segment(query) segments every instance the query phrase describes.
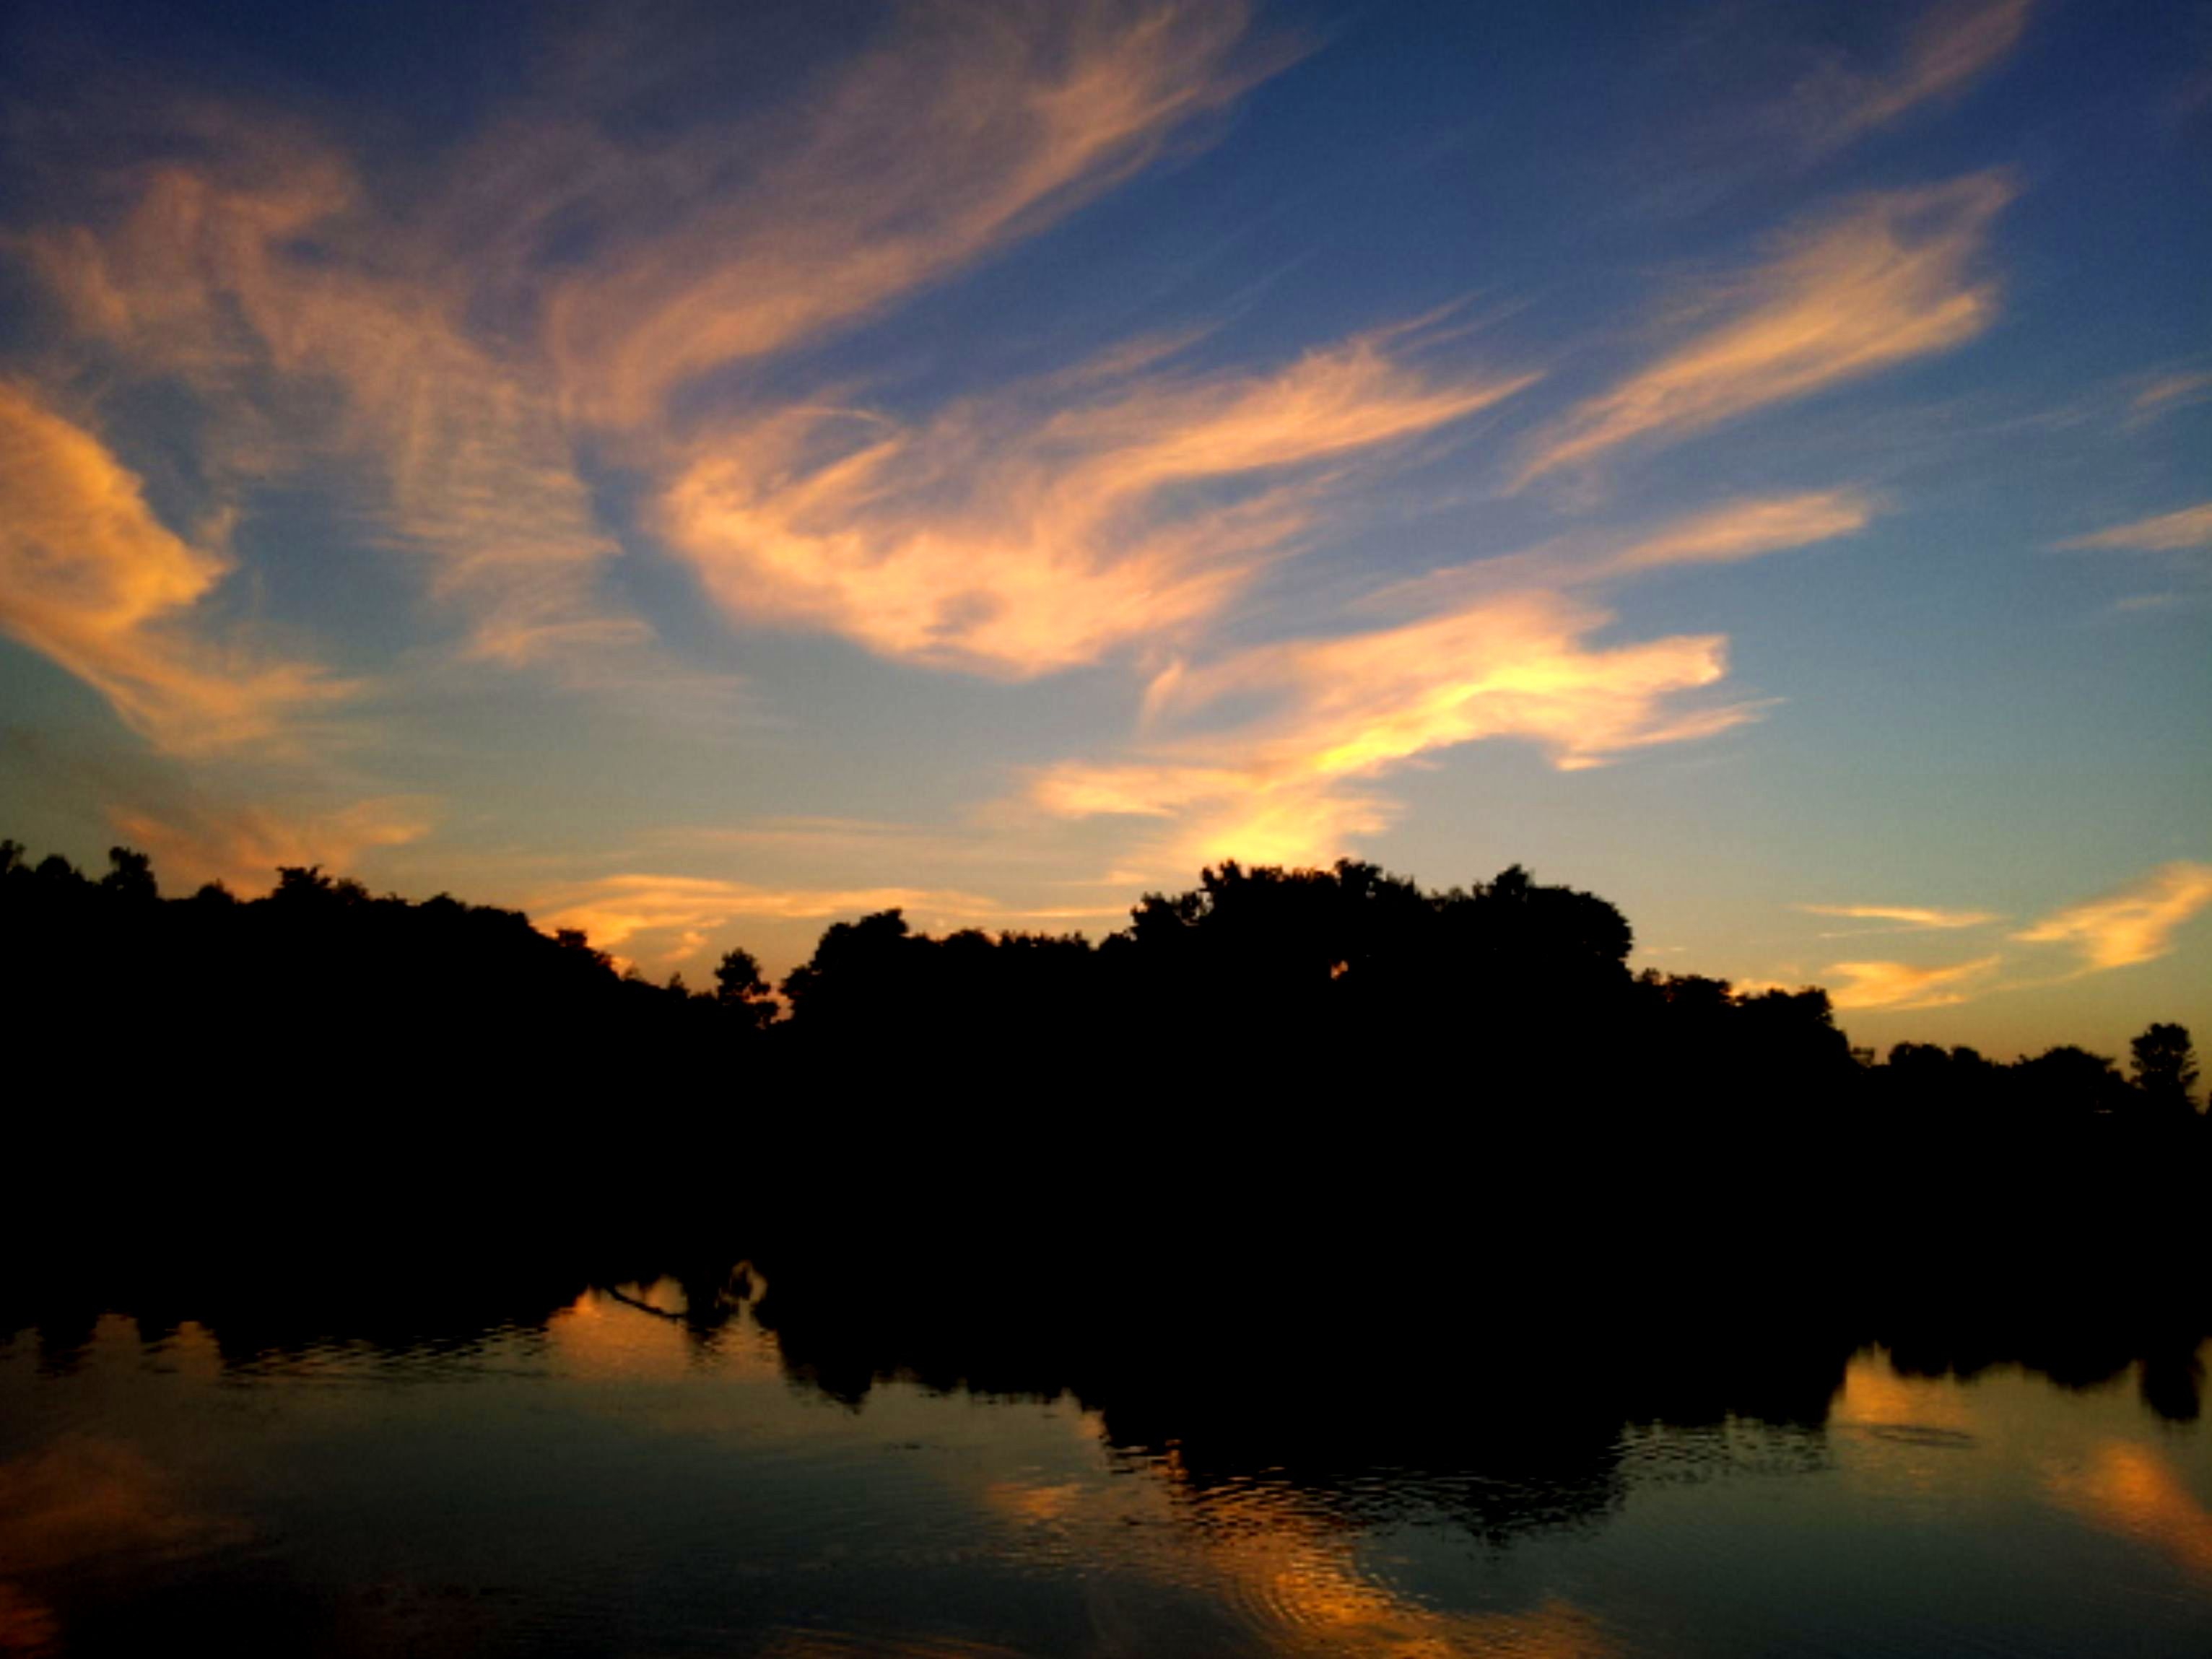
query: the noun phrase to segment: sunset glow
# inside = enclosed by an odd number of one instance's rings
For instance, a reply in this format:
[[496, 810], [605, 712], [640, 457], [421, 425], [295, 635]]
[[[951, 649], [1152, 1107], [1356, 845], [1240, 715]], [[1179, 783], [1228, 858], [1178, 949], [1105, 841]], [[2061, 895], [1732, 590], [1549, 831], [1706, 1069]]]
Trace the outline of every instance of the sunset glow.
[[19, 9], [5, 27], [9, 143], [0, 210], [0, 830], [94, 866], [116, 841], [151, 852], [166, 890], [266, 890], [279, 865], [319, 864], [418, 897], [444, 890], [524, 908], [662, 980], [743, 944], [779, 977], [829, 922], [896, 905], [919, 927], [1114, 930], [1145, 890], [1188, 886], [1202, 864], [1372, 860], [1444, 886], [1519, 863], [1618, 902], [1647, 965], [1832, 992], [1854, 1042], [1972, 1042], [2002, 1056], [2068, 1041], [2112, 1054], [2149, 1018], [2212, 1028], [2212, 320], [2203, 300], [2207, 42], [2182, 12], [1992, 0], [1802, 9], [1723, 27], [1718, 9], [1603, 6], [1547, 21], [1442, 7], [915, 2], [837, 10], [710, 9], [661, 39], [594, 8], [398, 9], [366, 57], [335, 19], [280, 27], [115, 6]]

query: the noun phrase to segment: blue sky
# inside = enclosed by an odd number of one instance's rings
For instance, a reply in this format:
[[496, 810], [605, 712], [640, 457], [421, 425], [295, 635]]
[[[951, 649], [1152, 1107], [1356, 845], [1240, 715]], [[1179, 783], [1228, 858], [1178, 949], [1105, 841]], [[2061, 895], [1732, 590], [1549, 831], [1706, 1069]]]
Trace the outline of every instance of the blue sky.
[[1986, 0], [1925, 5], [1183, 6], [1107, 3], [575, 8], [72, 6], [9, 14], [0, 193], [0, 785], [8, 834], [93, 862], [117, 838], [149, 848], [172, 888], [316, 860], [408, 893], [448, 889], [578, 925], [647, 972], [700, 971], [732, 942], [787, 967], [829, 919], [896, 902], [923, 925], [1112, 928], [1145, 888], [1187, 886], [1208, 860], [1316, 862], [1351, 852], [1442, 886], [1519, 862], [1620, 903], [1647, 965], [1832, 989], [1854, 1040], [2119, 1046], [2152, 1018], [2212, 1024], [2212, 7]]

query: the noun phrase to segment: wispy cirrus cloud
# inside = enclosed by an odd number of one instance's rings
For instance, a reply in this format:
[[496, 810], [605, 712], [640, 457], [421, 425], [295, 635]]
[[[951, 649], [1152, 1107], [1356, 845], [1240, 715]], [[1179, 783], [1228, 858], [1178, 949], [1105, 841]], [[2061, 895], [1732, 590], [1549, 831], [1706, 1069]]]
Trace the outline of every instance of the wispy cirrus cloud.
[[1613, 621], [1609, 614], [1556, 595], [1531, 592], [1382, 630], [1254, 647], [1211, 665], [1174, 672], [1156, 682], [1147, 702], [1154, 717], [1188, 715], [1235, 695], [1280, 695], [1290, 703], [1273, 746], [1282, 757], [1334, 773], [1359, 773], [1433, 749], [1491, 736], [1516, 735], [1540, 743], [1565, 770], [1592, 766], [1624, 750], [1706, 732], [1745, 717], [1741, 708], [1710, 708], [1686, 715], [1666, 705], [1673, 693], [1711, 685], [1725, 673], [1725, 644], [1717, 635], [1684, 636], [1620, 647], [1589, 647], [1586, 636]]
[[27, 239], [31, 257], [85, 340], [107, 349], [132, 374], [181, 377], [208, 405], [199, 434], [208, 471], [236, 490], [335, 463], [360, 466], [370, 539], [418, 556], [433, 592], [471, 617], [471, 649], [514, 665], [581, 646], [637, 643], [650, 631], [600, 599], [597, 585], [617, 544], [598, 524], [542, 368], [474, 338], [464, 320], [471, 297], [465, 280], [371, 210], [352, 167], [308, 137], [217, 119], [206, 137], [216, 159], [152, 168], [128, 207], [110, 223], [45, 228]]
[[1817, 904], [1805, 903], [1793, 907], [1808, 914], [1847, 919], [1887, 921], [1908, 927], [1942, 930], [1967, 928], [1986, 925], [2002, 919], [1998, 912], [1906, 906]]
[[[1564, 770], [1584, 769], [1637, 749], [1707, 738], [1756, 717], [1758, 705], [1741, 700], [1698, 703], [1692, 696], [1725, 677], [1727, 641], [1717, 635], [1670, 637], [1625, 647], [1590, 647], [1586, 640], [1613, 619], [1573, 592], [1680, 565], [1735, 562], [1851, 534], [1870, 520], [1875, 504], [1861, 491], [1841, 489], [1729, 501], [1637, 531], [1583, 538], [1441, 570], [1376, 591], [1360, 609], [1402, 620], [1364, 631], [1251, 647], [1210, 662], [1170, 664], [1147, 690], [1144, 729], [1126, 760], [1060, 763], [1034, 775], [1027, 799], [1055, 818], [1122, 817], [1154, 823], [1146, 856], [1178, 871], [1219, 857], [1294, 863], [1325, 860], [1389, 826], [1396, 810], [1372, 781], [1439, 751], [1492, 738], [1534, 742]], [[1227, 705], [1263, 711], [1226, 726], [1206, 727], [1211, 712]]]
[[[1532, 592], [1479, 601], [1454, 611], [1362, 634], [1258, 647], [1195, 668], [1174, 668], [1156, 680], [1147, 701], [1152, 735], [1127, 762], [1056, 764], [1033, 779], [1029, 799], [1054, 817], [1130, 816], [1174, 821], [1169, 854], [1182, 864], [1224, 855], [1312, 862], [1345, 850], [1347, 838], [1380, 830], [1391, 815], [1389, 804], [1367, 793], [1367, 781], [1435, 751], [1489, 738], [1515, 738], [1543, 746], [1564, 770], [1595, 766], [1626, 750], [1709, 736], [1753, 717], [1745, 704], [1685, 705], [1680, 696], [1713, 685], [1725, 673], [1725, 642], [1715, 636], [1682, 636], [1606, 648], [1585, 642], [1610, 617], [1557, 593]], [[1228, 701], [1272, 705], [1272, 711], [1224, 730], [1157, 735]]]
[[811, 921], [897, 907], [945, 908], [969, 915], [993, 911], [992, 901], [974, 894], [899, 887], [856, 889], [791, 889], [766, 887], [723, 879], [647, 873], [625, 873], [556, 888], [539, 896], [531, 908], [538, 925], [546, 931], [570, 928], [583, 930], [596, 946], [611, 950], [643, 935], [671, 935], [683, 946], [682, 955], [702, 944], [707, 932], [743, 917]]
[[2212, 902], [2212, 865], [2181, 860], [2167, 863], [2134, 883], [2110, 893], [2059, 909], [2011, 937], [2022, 943], [2071, 945], [2081, 957], [2084, 973], [2131, 966], [2164, 956], [2171, 950], [2173, 933]]
[[1832, 63], [1793, 88], [1790, 105], [1809, 149], [1830, 150], [1897, 119], [1923, 104], [1955, 93], [2012, 53], [2025, 33], [2033, 0], [1959, 0], [1928, 9], [1907, 33], [1896, 62], [1882, 72], [1871, 73]]
[[1863, 528], [1874, 516], [1875, 502], [1863, 490], [1838, 489], [1773, 497], [1738, 499], [1669, 524], [1601, 559], [1595, 574], [1617, 576], [1672, 566], [1729, 563], [1837, 538]]
[[636, 955], [669, 964], [690, 960], [705, 949], [710, 935], [738, 921], [814, 923], [895, 908], [907, 911], [917, 925], [929, 927], [1048, 925], [1121, 916], [1122, 910], [1060, 907], [1026, 910], [977, 893], [949, 888], [894, 886], [861, 887], [769, 885], [711, 878], [636, 872], [612, 875], [549, 888], [528, 905], [538, 927], [547, 932], [574, 928], [583, 932], [596, 948]]
[[1967, 1001], [1984, 987], [1979, 984], [1996, 969], [2002, 958], [1995, 954], [1965, 962], [1928, 968], [1888, 961], [1857, 961], [1830, 963], [1825, 973], [1842, 976], [1847, 982], [1832, 994], [1835, 1006], [1844, 1010], [1879, 1009], [1896, 1011], [1954, 1006]]
[[2142, 613], [2201, 602], [2207, 578], [2212, 578], [2212, 565], [2197, 556], [2212, 546], [2212, 502], [2206, 502], [2053, 544], [2054, 550], [2064, 551], [2106, 550], [2172, 556], [2162, 561], [2170, 586], [2167, 590], [2130, 594], [2113, 600], [2112, 610], [2118, 614]]
[[[1458, 745], [1500, 736], [1537, 744], [1566, 769], [1724, 730], [1753, 716], [1753, 704], [1698, 699], [1725, 676], [1726, 641], [1711, 634], [1594, 646], [1611, 617], [1570, 594], [1666, 568], [1723, 564], [1854, 532], [1875, 508], [1855, 489], [1740, 497], [1674, 521], [1441, 574], [1385, 628], [1209, 655], [1208, 634], [1261, 572], [1330, 532], [1372, 471], [1523, 390], [1533, 374], [1467, 369], [1418, 329], [1357, 334], [1267, 368], [1194, 373], [1158, 343], [918, 410], [821, 368], [805, 352], [1016, 243], [1139, 170], [1285, 61], [1237, 4], [1040, 4], [912, 12], [884, 44], [765, 117], [624, 120], [540, 99], [422, 174], [422, 201], [307, 134], [225, 118], [137, 178], [120, 210], [35, 231], [23, 244], [104, 371], [182, 380], [202, 397], [211, 471], [240, 493], [336, 457], [355, 465], [369, 543], [411, 550], [431, 591], [465, 617], [473, 654], [517, 665], [640, 644], [651, 635], [612, 577], [626, 539], [664, 541], [727, 618], [835, 634], [896, 662], [1019, 680], [1115, 656], [1150, 672], [1172, 652], [1193, 662], [1154, 681], [1148, 726], [1121, 757], [1045, 768], [1029, 799], [1054, 818], [1135, 815], [1177, 856], [1323, 857], [1391, 819], [1376, 780]], [[1866, 198], [1808, 229], [1730, 287], [1657, 362], [1552, 428], [1522, 477], [1680, 435], [1971, 338], [1994, 308], [1968, 270], [2008, 188], [1988, 176]], [[981, 904], [953, 868], [903, 887], [753, 884], [636, 875], [555, 899], [604, 937], [690, 939], [741, 915], [801, 921], [888, 902]], [[2016, 4], [1957, 9], [1917, 34], [1895, 75], [1857, 84], [1850, 122], [1875, 126], [1995, 62]], [[253, 856], [316, 861], [271, 826]]]
[[1872, 521], [1878, 507], [1873, 496], [1862, 489], [1839, 489], [1781, 495], [1738, 497], [1638, 530], [1573, 534], [1528, 549], [1449, 566], [1376, 589], [1356, 602], [1364, 612], [1413, 617], [1462, 606], [1481, 596], [1534, 590], [1559, 591], [1608, 585], [1672, 568], [1729, 564], [1815, 544], [1855, 533]]
[[[568, 406], [594, 422], [630, 428], [657, 416], [672, 392], [710, 370], [791, 349], [1035, 232], [1142, 167], [1194, 118], [1220, 108], [1290, 59], [1281, 41], [1251, 47], [1249, 8], [1242, 3], [1137, 5], [1110, 0], [1020, 3], [981, 12], [958, 8], [915, 9], [886, 43], [839, 74], [793, 127], [759, 136], [710, 129], [644, 154], [593, 140], [580, 176], [590, 182], [559, 219], [538, 213], [538, 223], [571, 236], [580, 215], [606, 245], [601, 259], [552, 285], [544, 314]], [[765, 139], [768, 154], [739, 188], [731, 189], [732, 143]], [[545, 148], [569, 179], [579, 175], [576, 160], [526, 129], [515, 141]]]
[[915, 426], [845, 410], [794, 409], [716, 437], [670, 487], [662, 503], [662, 531], [733, 617], [834, 630], [889, 657], [1016, 678], [1089, 662], [1134, 640], [1158, 644], [1218, 609], [1252, 573], [1310, 532], [1327, 512], [1330, 470], [1437, 429], [1520, 391], [1528, 377], [1428, 374], [1392, 355], [1388, 337], [1370, 335], [1311, 353], [1272, 374], [1191, 377], [1149, 369], [1068, 401], [1065, 380], [965, 402]]
[[2212, 501], [2054, 544], [2060, 550], [2106, 550], [2170, 551], [2212, 546]]
[[361, 855], [374, 849], [408, 845], [428, 835], [435, 821], [434, 804], [414, 796], [364, 799], [331, 809], [300, 809], [179, 799], [157, 806], [111, 805], [107, 815], [115, 830], [130, 844], [150, 854], [166, 890], [185, 890], [208, 881], [219, 881], [242, 896], [258, 895], [275, 885], [279, 867], [319, 866], [335, 871], [350, 871]]
[[2130, 401], [2130, 409], [2137, 422], [2147, 422], [2212, 398], [2212, 371], [2193, 371], [2158, 374], [2139, 386]]
[[1984, 173], [1933, 187], [1873, 195], [1790, 239], [1772, 261], [1726, 287], [1726, 319], [1698, 332], [1659, 361], [1577, 408], [1539, 436], [1517, 475], [1517, 485], [1634, 442], [1650, 446], [1680, 441], [1763, 407], [1804, 397], [1964, 343], [1984, 330], [1996, 313], [1996, 289], [1972, 274], [1987, 231], [2014, 191], [2001, 176]]
[[0, 628], [99, 690], [129, 726], [173, 754], [199, 754], [275, 739], [294, 715], [343, 699], [356, 688], [317, 666], [258, 648], [243, 631], [210, 623], [204, 605], [234, 567], [220, 547], [185, 540], [161, 522], [146, 501], [142, 483], [96, 436], [26, 387], [0, 381]]
[[[649, 644], [653, 630], [609, 589], [621, 540], [602, 520], [579, 459], [586, 432], [649, 475], [690, 452], [671, 441], [676, 393], [708, 371], [792, 350], [1026, 237], [1144, 165], [1174, 136], [1289, 61], [1282, 44], [1254, 44], [1243, 5], [1094, 3], [909, 10], [883, 46], [832, 73], [799, 116], [769, 123], [619, 124], [602, 107], [550, 116], [544, 99], [489, 126], [404, 214], [348, 158], [299, 127], [195, 106], [175, 112], [183, 156], [143, 168], [117, 208], [34, 229], [19, 241], [82, 343], [102, 349], [123, 374], [180, 377], [203, 393], [208, 470], [243, 485], [338, 461], [357, 467], [368, 538], [416, 553], [432, 592], [468, 618], [471, 652], [509, 665], [564, 661]], [[810, 407], [764, 416], [755, 439], [817, 442]], [[649, 99], [654, 80], [643, 74], [610, 100]]]
[[[1964, 962], [1927, 967], [1889, 961], [1858, 961], [1831, 963], [1826, 971], [1847, 981], [1833, 996], [1838, 1009], [1902, 1010], [1954, 1006], [1989, 994], [2066, 983], [2084, 975], [2153, 960], [2171, 952], [2175, 931], [2212, 903], [2212, 865], [2176, 860], [2109, 894], [2061, 908], [2007, 938], [2014, 944], [2071, 945], [2081, 965], [2056, 976], [2032, 970], [2022, 976], [2019, 951], [1996, 952]], [[1887, 922], [1912, 932], [1967, 930], [2003, 921], [1999, 913], [1916, 906], [1801, 904], [1794, 908], [1810, 914]]]

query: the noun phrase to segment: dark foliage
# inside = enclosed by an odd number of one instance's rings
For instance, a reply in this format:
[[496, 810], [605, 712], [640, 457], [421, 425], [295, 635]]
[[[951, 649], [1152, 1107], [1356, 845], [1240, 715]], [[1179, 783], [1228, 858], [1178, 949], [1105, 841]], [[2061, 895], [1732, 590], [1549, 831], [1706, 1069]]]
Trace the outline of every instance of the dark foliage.
[[1901, 1044], [1880, 1067], [1853, 1057], [1820, 989], [1736, 993], [1725, 980], [1629, 971], [1630, 925], [1604, 900], [1509, 869], [1490, 883], [1435, 892], [1349, 860], [1327, 870], [1208, 868], [1194, 890], [1144, 897], [1126, 929], [1094, 945], [1080, 935], [915, 933], [896, 908], [833, 925], [781, 988], [785, 1012], [749, 951], [728, 951], [702, 993], [623, 975], [580, 933], [540, 933], [521, 913], [437, 896], [416, 903], [312, 868], [285, 867], [267, 897], [240, 902], [216, 884], [164, 901], [146, 855], [118, 846], [96, 881], [54, 855], [32, 866], [13, 842], [0, 843], [0, 972], [9, 1017], [53, 1056], [82, 1055], [113, 1085], [145, 1073], [170, 1091], [187, 1085], [201, 1062], [237, 1104], [381, 1093], [384, 1109], [487, 1090], [486, 1106], [535, 1084], [559, 1089], [572, 1104], [589, 1085], [672, 1095], [684, 1076], [757, 1078], [798, 1063], [846, 1085], [968, 1084], [981, 1103], [1024, 1090], [1135, 1108], [1201, 1093], [1218, 1113], [1264, 1088], [1287, 1088], [1309, 1104], [1336, 1089], [1444, 1104], [1462, 1125], [1523, 1127], [1598, 1116], [1617, 1133], [1642, 1121], [1669, 1134], [1730, 1126], [1770, 1133], [1848, 1105], [1917, 1133], [1994, 1132], [2011, 1137], [2091, 1116], [2172, 1124], [2193, 1115], [2197, 1065], [2185, 1028], [2155, 1024], [2135, 1041], [2130, 1082], [2106, 1059], [2063, 1046], [2008, 1066], [1965, 1049]]
[[[1630, 972], [1631, 929], [1609, 903], [1510, 869], [1488, 884], [1436, 893], [1352, 861], [1325, 871], [1210, 869], [1190, 893], [1148, 896], [1113, 938], [915, 933], [895, 910], [830, 927], [775, 1002], [753, 958], [730, 951], [705, 993], [625, 977], [580, 934], [543, 935], [520, 914], [436, 897], [416, 904], [304, 868], [247, 902], [216, 888], [165, 900], [144, 858], [118, 848], [100, 880], [0, 843], [0, 995], [18, 1063], [6, 1124], [10, 1255], [0, 1302], [60, 1327], [128, 1286], [162, 1318], [297, 1278], [308, 1310], [337, 1283], [448, 1282], [458, 1267], [534, 1285], [645, 1259], [763, 1262], [775, 1291], [761, 1310], [793, 1365], [843, 1398], [890, 1370], [1020, 1389], [1079, 1387], [1122, 1404], [1123, 1423], [1200, 1421], [1210, 1384], [1230, 1414], [1251, 1364], [1292, 1366], [1347, 1399], [1387, 1378], [1452, 1375], [1479, 1348], [1564, 1400], [1599, 1352], [1649, 1352], [1658, 1379], [1702, 1379], [1681, 1410], [1800, 1409], [1856, 1344], [1879, 1337], [1933, 1367], [2042, 1352], [2052, 1371], [2091, 1376], [2155, 1354], [2169, 1401], [2196, 1400], [2183, 1358], [2212, 1325], [2196, 1233], [2209, 1152], [2186, 1031], [2154, 1025], [2136, 1045], [2132, 1083], [2104, 1058], [2063, 1048], [2014, 1064], [1906, 1044], [1878, 1066], [1852, 1055], [1820, 990], [1737, 994], [1724, 981]], [[271, 1241], [297, 1241], [299, 1263], [271, 1263]], [[1316, 1328], [1360, 1334], [1316, 1353]]]

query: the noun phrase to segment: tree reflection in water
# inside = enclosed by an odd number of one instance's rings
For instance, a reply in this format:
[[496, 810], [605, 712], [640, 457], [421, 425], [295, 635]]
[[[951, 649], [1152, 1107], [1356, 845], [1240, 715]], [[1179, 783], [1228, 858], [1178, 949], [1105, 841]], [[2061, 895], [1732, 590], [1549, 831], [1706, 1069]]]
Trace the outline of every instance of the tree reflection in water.
[[[1599, 1323], [1528, 1294], [1453, 1320], [1435, 1282], [1358, 1298], [1336, 1266], [1275, 1275], [1224, 1314], [1214, 1278], [1181, 1286], [1140, 1249], [1109, 1272], [999, 1257], [941, 1230], [927, 1254], [759, 1236], [740, 1256], [700, 1247], [493, 1269], [479, 1256], [282, 1255], [185, 1271], [176, 1255], [94, 1285], [54, 1279], [33, 1322], [52, 1398], [110, 1401], [118, 1363], [142, 1376], [180, 1365], [282, 1428], [268, 1457], [281, 1494], [309, 1423], [349, 1425], [322, 1464], [341, 1491], [289, 1522], [226, 1513], [213, 1485], [110, 1438], [70, 1437], [0, 1464], [0, 1584], [22, 1651], [128, 1652], [175, 1614], [179, 1573], [195, 1606], [259, 1629], [246, 1652], [483, 1651], [565, 1618], [571, 1650], [605, 1650], [606, 1630], [644, 1618], [666, 1651], [701, 1651], [702, 1633], [742, 1632], [738, 1650], [781, 1654], [1056, 1652], [1607, 1655], [1676, 1650], [1565, 1562], [1650, 1547], [1654, 1495], [1720, 1493], [1698, 1548], [1763, 1570], [1725, 1531], [1744, 1483], [1872, 1471], [1900, 1489], [1966, 1477], [1990, 1428], [1951, 1372], [2003, 1370], [2031, 1352], [2064, 1389], [2109, 1384], [2135, 1364], [2146, 1403], [2188, 1409], [2189, 1365], [2143, 1368], [2110, 1321], [2010, 1331], [1986, 1318], [1937, 1343], [1923, 1328], [1900, 1369], [1856, 1352], [1875, 1328], [1733, 1316], [1730, 1304]], [[2212, 1521], [2155, 1444], [2094, 1432], [2006, 1453], [2040, 1482], [2039, 1502], [2185, 1575], [2212, 1576]], [[343, 1541], [365, 1525], [343, 1496], [394, 1455], [412, 1463], [373, 1526], [428, 1525], [428, 1542], [376, 1545], [378, 1565], [299, 1562], [255, 1567], [272, 1524]], [[458, 1549], [434, 1508], [477, 1481], [508, 1540]], [[1028, 1583], [1080, 1601], [1084, 1639], [1061, 1642], [1002, 1601]], [[443, 1476], [397, 1435], [491, 1437]], [[580, 1462], [520, 1478], [519, 1469], [594, 1433], [576, 1413], [623, 1424]], [[617, 1565], [580, 1599], [562, 1584], [599, 1557], [598, 1525]], [[390, 1384], [443, 1381], [418, 1406], [383, 1403]], [[61, 1563], [17, 1547], [34, 1536], [75, 1553]], [[526, 1558], [538, 1576], [503, 1580], [494, 1568]], [[153, 1560], [130, 1580], [93, 1564]]]
[[[55, 1278], [17, 1302], [0, 1327], [34, 1328], [43, 1369], [62, 1374], [80, 1362], [100, 1314], [126, 1312], [150, 1345], [190, 1322], [209, 1332], [224, 1368], [263, 1372], [339, 1347], [434, 1363], [548, 1328], [580, 1304], [663, 1327], [703, 1360], [736, 1335], [767, 1341], [790, 1382], [856, 1411], [886, 1381], [988, 1398], [1071, 1399], [1096, 1417], [1110, 1450], [1157, 1468], [1195, 1509], [1258, 1480], [1297, 1495], [1317, 1522], [1368, 1528], [1400, 1518], [1410, 1504], [1486, 1541], [1605, 1516], [1622, 1500], [1625, 1427], [1762, 1425], [1814, 1438], [1829, 1425], [1854, 1354], [1879, 1343], [1897, 1376], [1973, 1376], [2015, 1364], [2072, 1389], [2101, 1387], [2134, 1370], [2143, 1405], [2169, 1422], [2193, 1420], [2201, 1408], [2203, 1325], [2160, 1303], [1932, 1305], [1903, 1297], [1892, 1310], [1800, 1305], [1744, 1315], [1733, 1299], [1589, 1309], [1556, 1279], [1486, 1292], [1417, 1276], [1366, 1290], [1346, 1261], [1229, 1282], [1218, 1273], [1177, 1282], [1170, 1264], [1135, 1252], [1113, 1265], [1001, 1255], [941, 1234], [936, 1255], [892, 1240], [755, 1238], [744, 1260], [703, 1249], [501, 1264], [326, 1251], [313, 1263], [270, 1252], [250, 1262], [170, 1259]], [[2084, 1504], [2125, 1487], [2116, 1474], [2080, 1487]]]

